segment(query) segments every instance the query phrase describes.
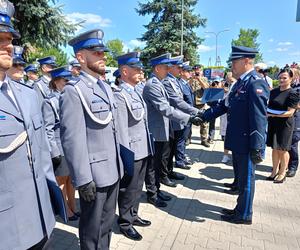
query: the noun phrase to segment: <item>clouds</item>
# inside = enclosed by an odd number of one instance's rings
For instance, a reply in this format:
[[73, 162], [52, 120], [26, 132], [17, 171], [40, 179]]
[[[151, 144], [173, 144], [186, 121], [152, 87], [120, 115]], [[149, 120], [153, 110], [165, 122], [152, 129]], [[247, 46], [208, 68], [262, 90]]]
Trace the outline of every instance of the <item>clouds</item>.
[[128, 50], [129, 51], [133, 51], [135, 48], [139, 47], [137, 48], [143, 49], [145, 47], [146, 43], [142, 41], [136, 40], [138, 39], [135, 39], [131, 40], [127, 42], [123, 42], [123, 50], [126, 54]]
[[285, 48], [279, 47], [275, 49], [277, 52], [283, 52], [288, 51], [288, 48]]
[[279, 42], [278, 45], [281, 46], [290, 46], [294, 44], [291, 42]]
[[280, 52], [284, 52], [288, 51], [293, 44], [292, 42], [286, 41], [284, 42], [279, 42], [278, 45], [279, 47], [276, 48], [275, 51]]
[[268, 41], [272, 43], [273, 41], [274, 43], [274, 39], [272, 38], [271, 37]]
[[199, 45], [198, 48], [198, 52], [203, 53], [211, 51], [215, 49], [215, 47], [212, 47], [204, 45]]
[[107, 18], [103, 18], [99, 15], [94, 14], [90, 13], [86, 13], [72, 12], [74, 13], [67, 14], [66, 17], [69, 22], [74, 23], [78, 23], [83, 22], [82, 26], [103, 27], [107, 27], [111, 26], [112, 21], [111, 20]]
[[145, 47], [146, 43], [142, 41], [136, 40], [138, 39], [132, 39], [134, 40], [130, 40], [128, 43], [128, 46], [131, 47], [135, 48], [136, 47], [142, 48]]

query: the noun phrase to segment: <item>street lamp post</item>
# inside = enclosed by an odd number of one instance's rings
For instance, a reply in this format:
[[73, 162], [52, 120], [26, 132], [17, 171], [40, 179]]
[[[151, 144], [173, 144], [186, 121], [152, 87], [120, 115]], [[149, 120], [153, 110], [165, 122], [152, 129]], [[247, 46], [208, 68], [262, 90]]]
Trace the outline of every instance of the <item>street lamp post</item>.
[[219, 34], [230, 30], [228, 29], [224, 29], [226, 30], [222, 30], [216, 33], [217, 32], [206, 32], [204, 33], [214, 34], [216, 39], [216, 57], [215, 66], [217, 66], [218, 56], [218, 38]]
[[183, 23], [184, 19], [184, 0], [182, 0], [181, 5], [182, 5], [181, 8], [182, 6], [181, 21], [181, 55], [183, 55], [183, 38], [184, 24], [183, 26], [184, 22]]

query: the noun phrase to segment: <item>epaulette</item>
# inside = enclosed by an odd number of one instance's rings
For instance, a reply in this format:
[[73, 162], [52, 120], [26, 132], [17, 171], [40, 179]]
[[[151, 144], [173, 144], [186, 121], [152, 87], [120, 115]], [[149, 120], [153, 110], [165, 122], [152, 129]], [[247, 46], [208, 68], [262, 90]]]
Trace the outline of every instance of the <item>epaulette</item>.
[[80, 81], [79, 77], [78, 79], [73, 79], [67, 82], [67, 85], [71, 85], [74, 86]]
[[54, 93], [50, 93], [46, 98], [46, 99], [50, 99], [49, 100], [53, 98], [57, 98], [56, 97]]
[[113, 92], [121, 92], [122, 90], [123, 89], [118, 86], [114, 85], [112, 85], [111, 88]]
[[33, 86], [30, 86], [25, 83], [19, 82], [16, 83], [19, 84], [23, 86], [27, 87], [31, 89], [33, 89]]

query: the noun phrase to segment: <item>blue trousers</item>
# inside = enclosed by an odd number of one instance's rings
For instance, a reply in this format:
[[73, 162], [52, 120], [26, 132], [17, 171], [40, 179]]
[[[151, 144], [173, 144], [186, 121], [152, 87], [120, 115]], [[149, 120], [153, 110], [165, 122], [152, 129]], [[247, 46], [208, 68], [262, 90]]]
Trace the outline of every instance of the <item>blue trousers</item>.
[[289, 152], [290, 158], [288, 166], [288, 169], [291, 170], [297, 171], [299, 163], [298, 148], [298, 143], [300, 139], [300, 131], [299, 133], [298, 131], [293, 133], [292, 140], [291, 150]]
[[186, 148], [185, 143], [187, 137], [186, 134], [185, 127], [183, 130], [179, 130], [174, 132], [175, 136], [175, 165], [177, 166], [181, 166], [185, 165], [185, 152]]
[[255, 189], [255, 171], [256, 165], [251, 161], [249, 153], [247, 154], [241, 154], [232, 152], [233, 157], [236, 163], [237, 170], [236, 172], [239, 191], [239, 195], [237, 200], [237, 204], [235, 210], [237, 218], [245, 220], [252, 220], [252, 216], [253, 212], [252, 208], [253, 206], [253, 201]]

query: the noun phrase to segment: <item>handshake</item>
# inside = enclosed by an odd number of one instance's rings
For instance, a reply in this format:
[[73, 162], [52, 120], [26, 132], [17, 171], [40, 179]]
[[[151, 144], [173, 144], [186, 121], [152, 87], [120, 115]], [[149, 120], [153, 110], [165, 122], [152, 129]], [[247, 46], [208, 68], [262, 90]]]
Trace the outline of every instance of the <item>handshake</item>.
[[206, 121], [203, 119], [203, 115], [205, 111], [205, 110], [202, 109], [201, 111], [200, 109], [196, 115], [192, 115], [191, 114], [190, 119], [189, 121], [194, 125], [199, 126]]

